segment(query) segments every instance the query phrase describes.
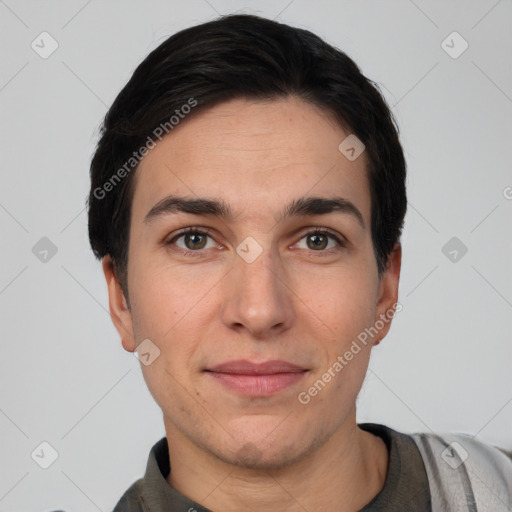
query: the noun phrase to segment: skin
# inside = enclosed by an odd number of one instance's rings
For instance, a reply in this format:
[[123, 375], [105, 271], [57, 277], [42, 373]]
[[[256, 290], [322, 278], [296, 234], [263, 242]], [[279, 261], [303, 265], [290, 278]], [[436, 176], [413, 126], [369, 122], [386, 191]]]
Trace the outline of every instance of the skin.
[[[325, 510], [357, 511], [371, 501], [384, 486], [389, 455], [382, 439], [358, 428], [354, 406], [367, 370], [371, 349], [387, 334], [391, 321], [305, 406], [296, 399], [300, 392], [307, 391], [350, 346], [358, 334], [372, 325], [397, 302], [401, 252], [397, 243], [382, 277], [378, 275], [370, 228], [371, 205], [365, 154], [350, 162], [337, 148], [349, 134], [323, 110], [295, 97], [270, 101], [231, 100], [187, 118], [144, 157], [137, 170], [130, 231], [128, 270], [129, 308], [108, 256], [102, 262], [108, 289], [111, 316], [126, 350], [132, 352], [142, 340], [150, 339], [161, 352], [150, 366], [140, 365], [149, 389], [162, 410], [172, 469], [167, 481], [179, 492], [214, 511]], [[217, 382], [204, 368], [236, 359], [255, 361], [284, 360], [308, 369], [296, 384], [267, 397], [243, 396]], [[145, 223], [144, 216], [167, 194], [223, 200], [236, 214], [232, 220], [187, 213], [168, 213]], [[276, 220], [284, 205], [302, 196], [347, 198], [361, 213], [365, 226], [352, 214], [341, 212]], [[263, 251], [251, 264], [247, 263], [235, 250], [250, 235]], [[177, 232], [186, 227], [211, 228], [209, 236], [188, 239]], [[333, 239], [306, 235], [314, 228], [328, 228], [344, 242], [342, 247]]]

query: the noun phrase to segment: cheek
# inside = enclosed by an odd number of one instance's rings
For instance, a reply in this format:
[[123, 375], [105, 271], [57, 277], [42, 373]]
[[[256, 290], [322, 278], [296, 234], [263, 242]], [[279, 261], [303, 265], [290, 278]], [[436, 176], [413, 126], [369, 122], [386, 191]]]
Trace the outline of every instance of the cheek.
[[374, 278], [368, 268], [359, 270], [353, 266], [334, 268], [330, 272], [310, 274], [302, 273], [300, 281], [296, 280], [295, 289], [305, 306], [305, 310], [310, 312], [327, 331], [339, 341], [346, 341], [353, 336], [357, 336], [359, 332], [373, 322], [376, 308], [376, 287]]
[[[197, 366], [198, 350], [214, 322], [219, 308], [214, 305], [219, 302], [218, 291], [214, 285], [220, 279], [212, 273], [205, 275], [198, 272], [200, 265], [190, 266], [186, 273], [176, 266], [164, 265], [160, 268], [142, 267], [133, 274], [134, 298], [133, 310], [134, 330], [138, 340], [149, 339], [153, 341], [160, 351], [158, 358], [149, 366], [141, 365], [145, 381], [155, 401], [166, 411], [171, 406], [175, 411], [185, 406], [189, 392], [195, 396], [193, 372]], [[183, 394], [185, 388], [190, 391]]]
[[[178, 266], [159, 261], [155, 261], [151, 266], [134, 265], [132, 279], [132, 286], [134, 299], [132, 303], [137, 313], [139, 334], [146, 337], [152, 336], [164, 343], [171, 339], [178, 333], [184, 334], [185, 330], [195, 330], [208, 321], [209, 309], [208, 305], [215, 293], [215, 284], [222, 278], [222, 274], [217, 275], [215, 271], [205, 272], [205, 267], [201, 265]], [[195, 319], [192, 323], [189, 318]], [[151, 261], [149, 257], [145, 261]]]

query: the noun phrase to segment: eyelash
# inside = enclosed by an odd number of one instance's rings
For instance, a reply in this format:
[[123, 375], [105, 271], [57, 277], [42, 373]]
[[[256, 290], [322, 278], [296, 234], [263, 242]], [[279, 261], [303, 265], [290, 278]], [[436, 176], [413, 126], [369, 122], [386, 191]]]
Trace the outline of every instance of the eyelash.
[[[326, 256], [330, 255], [335, 251], [345, 247], [345, 243], [339, 236], [324, 228], [316, 228], [303, 234], [300, 240], [312, 235], [319, 235], [326, 236], [334, 240], [338, 244], [338, 248], [333, 248], [326, 250], [321, 250], [317, 251], [311, 250], [311, 252], [316, 253], [316, 256]], [[189, 227], [180, 231], [171, 239], [165, 243], [166, 247], [172, 245], [180, 238], [188, 234], [196, 234], [202, 236], [209, 236], [213, 231], [207, 228]], [[199, 257], [204, 257], [204, 250], [197, 250], [195, 251], [178, 248], [179, 251], [186, 256]]]

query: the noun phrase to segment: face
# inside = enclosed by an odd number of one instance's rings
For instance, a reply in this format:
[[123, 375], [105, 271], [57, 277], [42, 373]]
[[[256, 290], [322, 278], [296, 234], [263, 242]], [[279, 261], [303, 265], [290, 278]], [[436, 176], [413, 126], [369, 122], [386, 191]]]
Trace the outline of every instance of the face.
[[219, 105], [185, 120], [144, 157], [137, 170], [131, 220], [128, 269], [129, 309], [106, 259], [103, 265], [109, 286], [111, 313], [126, 350], [133, 351], [145, 339], [149, 360], [159, 354], [150, 365], [141, 365], [148, 387], [163, 412], [167, 436], [181, 437], [205, 453], [228, 462], [253, 467], [279, 467], [301, 459], [355, 421], [355, 401], [365, 375], [372, 346], [386, 334], [390, 321], [382, 322], [378, 334], [362, 343], [361, 333], [375, 325], [396, 304], [400, 256], [398, 248], [392, 255], [386, 273], [379, 279], [370, 228], [371, 205], [365, 153], [351, 162], [337, 148], [349, 134], [324, 111], [295, 97], [267, 102], [237, 99]]

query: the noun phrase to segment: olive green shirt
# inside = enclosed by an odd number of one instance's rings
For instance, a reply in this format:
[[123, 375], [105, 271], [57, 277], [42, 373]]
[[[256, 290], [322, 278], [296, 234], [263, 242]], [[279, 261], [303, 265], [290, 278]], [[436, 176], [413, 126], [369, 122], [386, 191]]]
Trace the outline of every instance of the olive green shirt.
[[[384, 512], [388, 511], [431, 512], [431, 502], [428, 478], [421, 454], [415, 442], [409, 435], [398, 432], [383, 425], [367, 423], [358, 425], [360, 428], [382, 438], [386, 444], [389, 454], [387, 475], [383, 489], [359, 512]], [[165, 436], [153, 446], [150, 452], [144, 477], [136, 481], [125, 493], [117, 504], [113, 512], [212, 512], [178, 492], [168, 484], [167, 480], [170, 470], [169, 450]]]

